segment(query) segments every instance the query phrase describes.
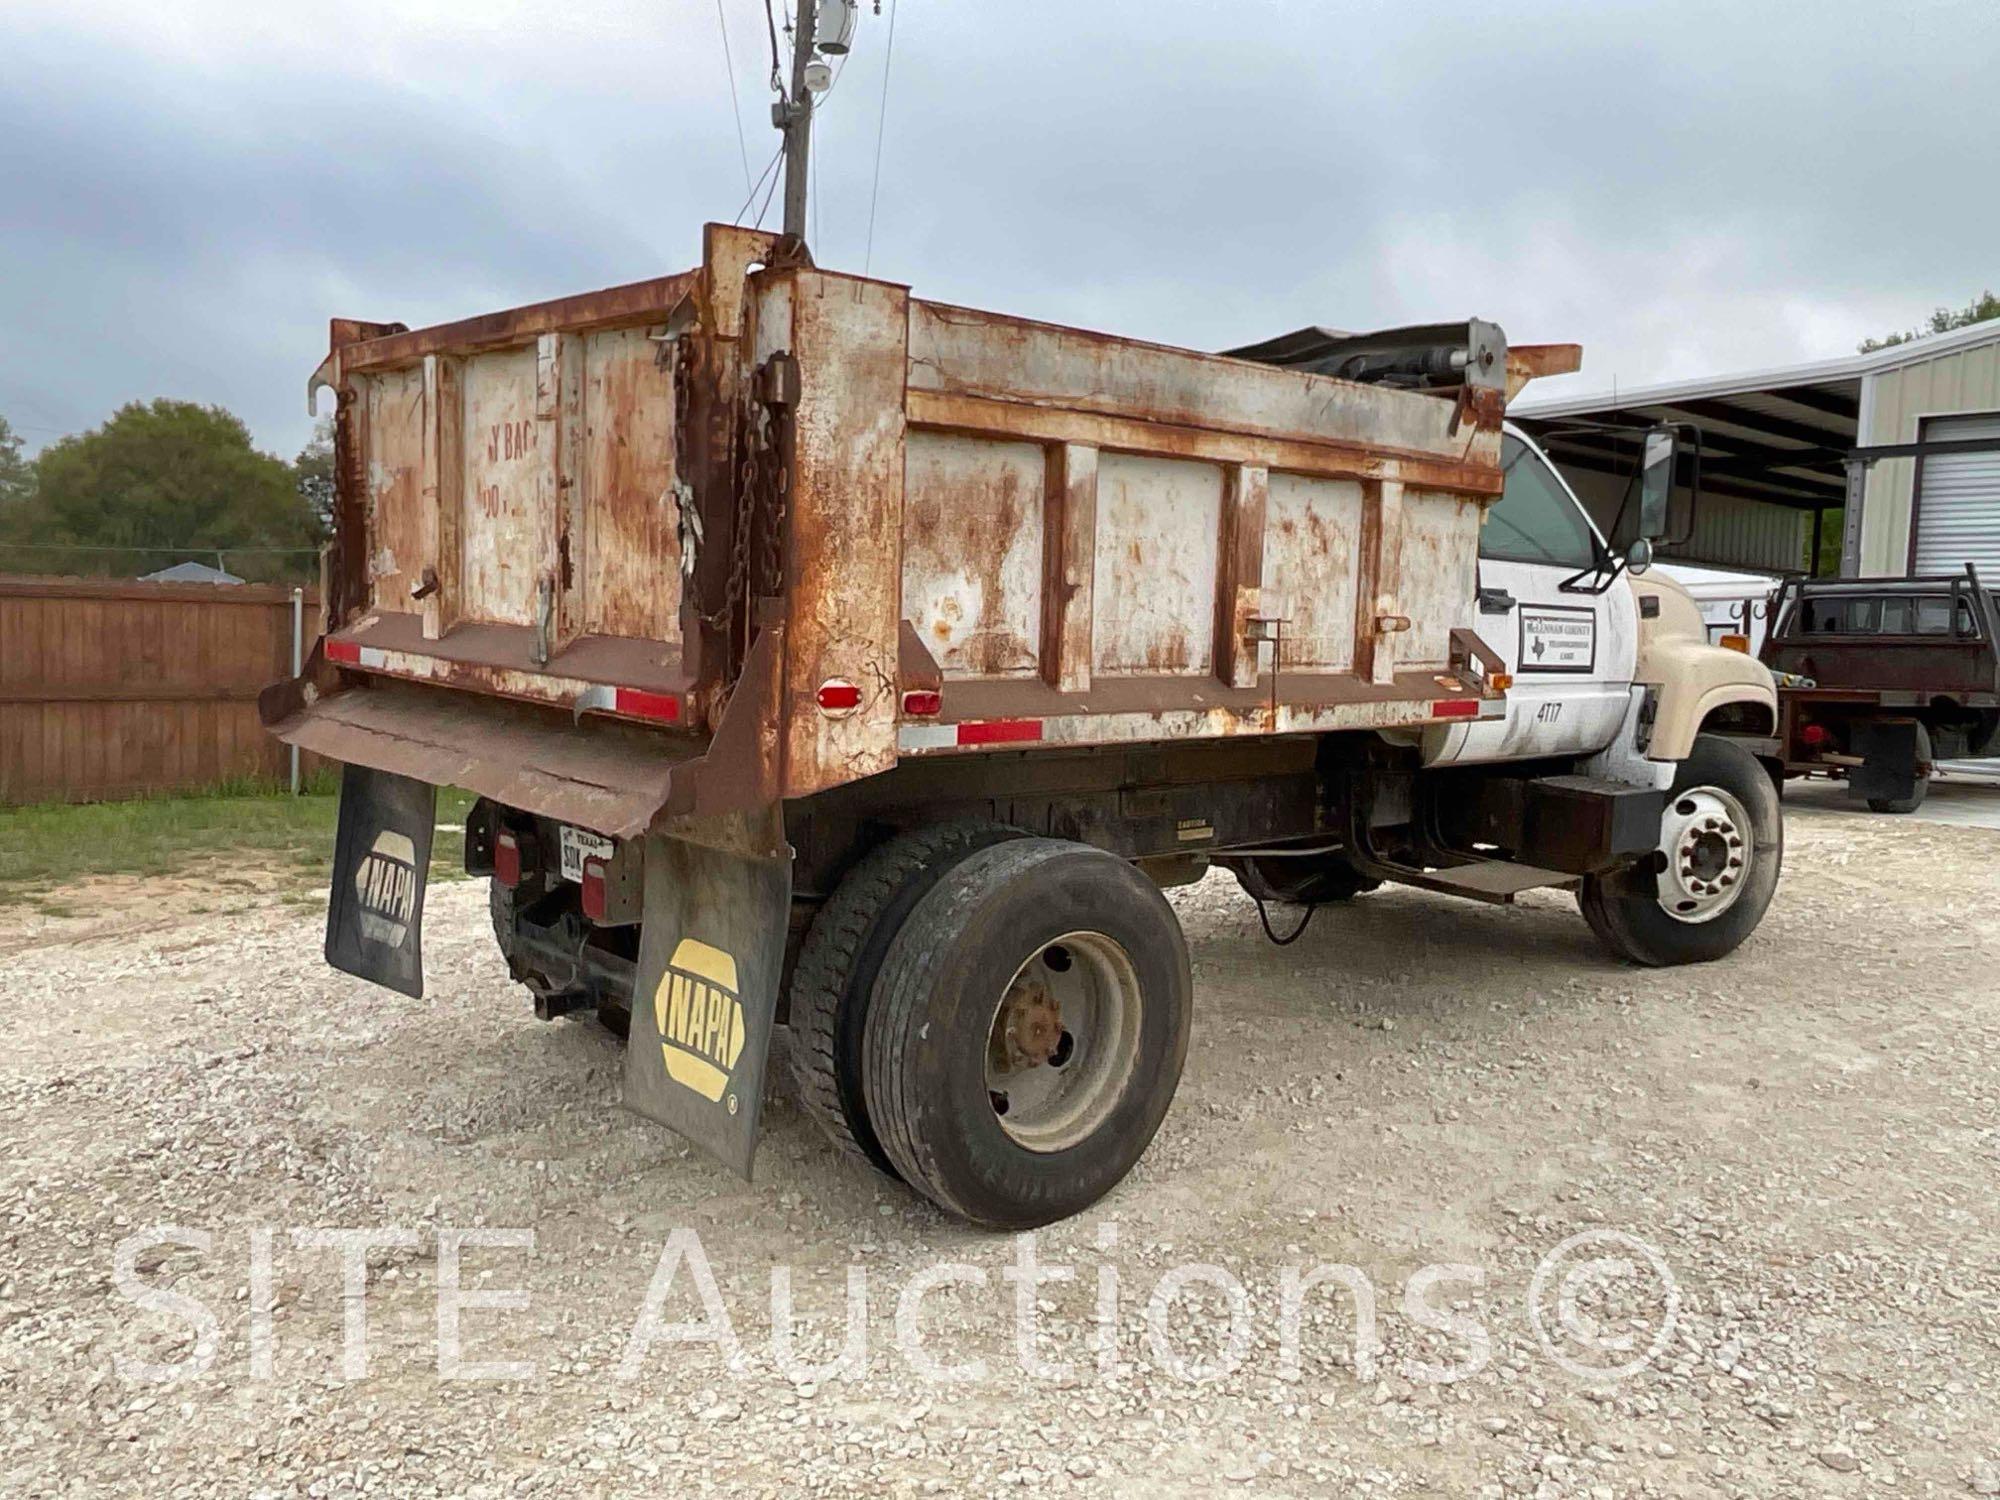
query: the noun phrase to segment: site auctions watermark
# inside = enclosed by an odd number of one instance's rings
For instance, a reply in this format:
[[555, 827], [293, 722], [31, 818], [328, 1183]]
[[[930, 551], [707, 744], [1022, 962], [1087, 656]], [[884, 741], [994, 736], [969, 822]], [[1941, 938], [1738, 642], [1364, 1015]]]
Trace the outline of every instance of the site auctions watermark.
[[[1258, 1321], [1275, 1307], [1275, 1376], [1300, 1381], [1309, 1352], [1306, 1331], [1313, 1309], [1344, 1308], [1349, 1337], [1339, 1362], [1363, 1383], [1392, 1373], [1415, 1384], [1446, 1384], [1474, 1377], [1490, 1363], [1493, 1342], [1475, 1299], [1494, 1290], [1483, 1267], [1459, 1262], [1427, 1264], [1410, 1273], [1395, 1291], [1403, 1319], [1450, 1345], [1450, 1360], [1400, 1359], [1386, 1369], [1375, 1282], [1357, 1265], [1323, 1262], [1285, 1264], [1255, 1287], [1223, 1265], [1192, 1261], [1172, 1265], [1136, 1291], [1127, 1284], [1136, 1273], [1116, 1261], [1119, 1227], [1110, 1221], [1097, 1229], [1094, 1297], [1068, 1342], [1070, 1358], [1053, 1360], [1044, 1353], [1061, 1326], [1045, 1326], [1047, 1288], [1080, 1280], [1080, 1266], [1043, 1260], [1036, 1233], [1014, 1236], [1009, 1263], [994, 1268], [940, 1259], [894, 1279], [848, 1264], [839, 1352], [818, 1362], [801, 1356], [792, 1266], [768, 1267], [768, 1366], [799, 1384], [864, 1379], [871, 1366], [871, 1311], [892, 1310], [894, 1356], [919, 1377], [943, 1384], [984, 1379], [997, 1362], [970, 1350], [962, 1324], [947, 1338], [926, 1306], [950, 1288], [1005, 1304], [1012, 1321], [1011, 1359], [1022, 1376], [1049, 1381], [1115, 1376], [1137, 1354], [1176, 1381], [1197, 1384], [1224, 1379], [1271, 1358]], [[342, 1312], [340, 1378], [360, 1382], [370, 1375], [369, 1258], [434, 1249], [435, 1359], [439, 1379], [462, 1382], [529, 1382], [540, 1374], [535, 1359], [473, 1358], [466, 1350], [465, 1315], [476, 1311], [491, 1343], [503, 1315], [528, 1316], [536, 1298], [526, 1285], [491, 1286], [492, 1266], [467, 1285], [465, 1254], [476, 1249], [485, 1263], [512, 1252], [532, 1261], [537, 1238], [530, 1228], [255, 1228], [248, 1230], [246, 1291], [232, 1291], [231, 1304], [247, 1302], [247, 1365], [253, 1383], [276, 1379], [279, 1344], [276, 1267], [281, 1246], [295, 1275], [315, 1264], [338, 1279]], [[1680, 1316], [1680, 1289], [1663, 1255], [1641, 1239], [1612, 1229], [1570, 1235], [1540, 1258], [1525, 1289], [1525, 1317], [1546, 1357], [1578, 1380], [1607, 1383], [1639, 1374], [1671, 1347]], [[673, 1346], [707, 1345], [735, 1375], [754, 1368], [741, 1309], [733, 1312], [697, 1230], [682, 1226], [667, 1236], [634, 1307], [616, 1372], [622, 1383], [636, 1381]], [[209, 1259], [219, 1237], [199, 1227], [157, 1225], [132, 1233], [114, 1246], [113, 1288], [159, 1330], [179, 1330], [171, 1362], [116, 1355], [118, 1373], [130, 1382], [169, 1383], [209, 1372], [223, 1344], [224, 1319], [213, 1306], [155, 1274], [170, 1254]], [[1199, 1320], [1186, 1315], [1197, 1301], [1210, 1311]]]

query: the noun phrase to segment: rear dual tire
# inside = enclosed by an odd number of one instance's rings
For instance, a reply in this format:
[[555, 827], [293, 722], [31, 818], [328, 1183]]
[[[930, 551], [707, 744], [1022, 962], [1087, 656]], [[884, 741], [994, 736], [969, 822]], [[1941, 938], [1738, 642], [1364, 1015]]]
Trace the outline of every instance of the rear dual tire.
[[899, 1175], [881, 1146], [868, 1115], [862, 1084], [862, 1040], [869, 1001], [885, 954], [912, 909], [959, 861], [981, 848], [1022, 835], [1020, 831], [992, 823], [966, 821], [895, 836], [866, 855], [845, 875], [815, 918], [801, 946], [790, 988], [791, 1065], [798, 1098], [835, 1146], [892, 1176]]
[[1076, 1213], [1106, 1193], [1130, 1171], [1154, 1136], [1172, 1100], [1185, 1059], [1191, 1011], [1190, 965], [1176, 918], [1157, 888], [1126, 861], [1081, 844], [999, 834], [974, 849], [942, 850], [927, 885], [889, 930], [871, 983], [847, 985], [833, 1022], [812, 1021], [825, 1036], [860, 1035], [859, 1052], [803, 1048], [812, 1093], [844, 1100], [838, 1119], [807, 1103], [837, 1142], [873, 1143], [869, 1156], [942, 1208], [985, 1227], [1033, 1228]]
[[[904, 1179], [946, 1210], [989, 1228], [1026, 1230], [1075, 1214], [1106, 1193], [1133, 1168], [1165, 1117], [1184, 1063], [1189, 1033], [1191, 985], [1186, 947], [1172, 910], [1152, 883], [1122, 859], [1079, 844], [1030, 838], [986, 849], [963, 860], [912, 913], [885, 959], [867, 1019], [864, 1079], [869, 1110], [886, 1151]], [[1096, 1035], [1087, 1029], [1040, 1062], [1019, 1061], [999, 1072], [1026, 1096], [1031, 1075], [1076, 1070], [1076, 1085], [1036, 1089], [1037, 1119], [1004, 1108], [993, 1089], [997, 1029], [1021, 995], [1081, 970], [1095, 975], [1077, 980], [1064, 1004], [1092, 1017]]]

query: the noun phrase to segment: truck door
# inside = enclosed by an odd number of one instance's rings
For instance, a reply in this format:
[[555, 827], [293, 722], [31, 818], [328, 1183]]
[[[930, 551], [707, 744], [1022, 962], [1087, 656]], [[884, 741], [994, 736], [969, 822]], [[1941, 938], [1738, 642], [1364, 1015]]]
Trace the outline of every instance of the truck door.
[[1478, 589], [1468, 623], [1489, 646], [1502, 655], [1513, 678], [1506, 717], [1430, 731], [1424, 740], [1428, 761], [1446, 763], [1595, 753], [1615, 738], [1627, 710], [1636, 655], [1636, 610], [1632, 591], [1622, 576], [1595, 594], [1592, 567], [1604, 556], [1603, 543], [1572, 493], [1538, 447], [1511, 429], [1503, 438], [1504, 495], [1486, 513], [1479, 550]]

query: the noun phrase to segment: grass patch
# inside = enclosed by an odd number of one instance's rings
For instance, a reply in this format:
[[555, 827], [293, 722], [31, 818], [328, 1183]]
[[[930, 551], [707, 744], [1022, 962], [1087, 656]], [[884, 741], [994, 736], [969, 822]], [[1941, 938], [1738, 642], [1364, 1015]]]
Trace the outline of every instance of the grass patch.
[[[43, 804], [0, 810], [0, 905], [24, 903], [51, 915], [68, 914], [73, 904], [62, 899], [61, 888], [75, 881], [102, 876], [170, 876], [200, 864], [228, 896], [268, 890], [273, 869], [298, 889], [309, 890], [325, 879], [332, 857], [337, 801], [330, 780], [299, 797], [237, 785], [202, 794], [94, 804]], [[431, 879], [463, 877], [463, 824], [474, 797], [449, 787], [439, 791], [436, 822], [451, 828], [434, 834]]]

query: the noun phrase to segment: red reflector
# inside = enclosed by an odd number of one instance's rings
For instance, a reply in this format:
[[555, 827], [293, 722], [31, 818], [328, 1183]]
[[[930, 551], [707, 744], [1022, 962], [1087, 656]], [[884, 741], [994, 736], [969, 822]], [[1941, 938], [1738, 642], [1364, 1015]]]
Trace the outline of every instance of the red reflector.
[[1461, 699], [1459, 700], [1437, 700], [1431, 706], [1431, 713], [1433, 718], [1460, 718], [1475, 717], [1479, 710], [1478, 699]]
[[861, 689], [854, 683], [839, 679], [829, 679], [818, 688], [816, 695], [816, 700], [821, 710], [829, 713], [853, 710], [859, 706], [861, 699]]
[[510, 888], [517, 887], [521, 878], [521, 857], [518, 842], [514, 833], [502, 832], [496, 837], [494, 853], [494, 878], [503, 886]]
[[997, 721], [971, 721], [958, 724], [957, 742], [961, 745], [1041, 741], [1043, 729], [1041, 720], [1001, 720]]
[[902, 695], [902, 705], [904, 713], [914, 716], [935, 716], [941, 712], [942, 704], [941, 693], [933, 690], [909, 690]]
[[1800, 728], [1800, 739], [1809, 746], [1818, 747], [1831, 742], [1832, 735], [1826, 726], [1815, 723], [1807, 723]]
[[580, 884], [582, 912], [590, 921], [597, 923], [603, 922], [606, 906], [605, 875], [605, 864], [600, 858], [588, 857], [583, 864]]
[[680, 718], [681, 703], [677, 696], [624, 687], [618, 687], [614, 695], [614, 712], [625, 715], [648, 718], [666, 722], [675, 722]]
[[324, 652], [325, 658], [330, 661], [352, 664], [358, 664], [360, 659], [360, 647], [358, 642], [329, 639], [325, 643]]

